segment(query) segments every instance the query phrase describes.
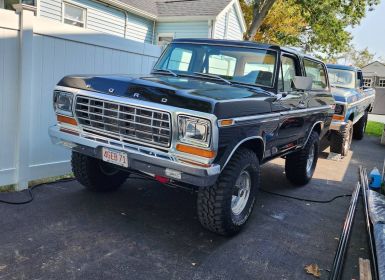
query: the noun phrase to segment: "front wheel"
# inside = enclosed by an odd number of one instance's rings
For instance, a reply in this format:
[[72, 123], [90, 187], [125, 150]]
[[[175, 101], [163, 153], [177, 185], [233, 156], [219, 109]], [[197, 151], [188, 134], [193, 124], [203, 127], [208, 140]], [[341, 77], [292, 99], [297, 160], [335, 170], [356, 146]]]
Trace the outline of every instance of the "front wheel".
[[331, 136], [331, 140], [330, 151], [334, 153], [341, 154], [341, 156], [347, 156], [352, 142], [353, 132], [353, 125], [352, 121], [349, 120], [347, 124], [342, 131], [333, 131]]
[[202, 226], [209, 230], [219, 234], [228, 236], [237, 233], [246, 223], [252, 211], [255, 201], [256, 194], [259, 186], [260, 171], [259, 166], [259, 161], [255, 153], [248, 149], [240, 148], [233, 156], [214, 186], [201, 188], [198, 193], [197, 206], [198, 216]]
[[364, 136], [367, 122], [368, 118], [368, 112], [366, 111], [364, 115], [361, 118], [355, 125], [354, 123], [353, 130], [353, 138], [357, 140], [362, 140]]
[[72, 168], [75, 178], [88, 190], [98, 192], [102, 192], [113, 191], [117, 189], [124, 183], [128, 176], [128, 174], [118, 169], [113, 165], [102, 161], [98, 159], [81, 154], [76, 152], [72, 152], [72, 156], [71, 160]]
[[319, 136], [317, 132], [313, 131], [310, 136], [305, 146], [300, 150], [291, 154], [286, 157], [285, 166], [285, 171], [287, 179], [291, 182], [296, 185], [304, 185], [308, 183], [311, 179], [314, 173], [316, 165], [318, 160], [319, 152]]

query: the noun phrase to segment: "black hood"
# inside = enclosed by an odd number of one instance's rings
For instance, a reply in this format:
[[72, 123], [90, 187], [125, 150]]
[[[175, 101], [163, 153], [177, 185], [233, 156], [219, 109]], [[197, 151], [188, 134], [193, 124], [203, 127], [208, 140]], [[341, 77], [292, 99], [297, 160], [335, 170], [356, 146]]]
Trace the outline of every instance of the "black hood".
[[[60, 86], [82, 89], [117, 96], [137, 99], [186, 109], [215, 114], [219, 118], [241, 116], [269, 112], [270, 110], [269, 93], [262, 89], [258, 88], [251, 89], [235, 85], [231, 85], [223, 84], [219, 81], [212, 81], [204, 78], [186, 77], [177, 77], [162, 75], [156, 75], [144, 77], [137, 77], [121, 75], [88, 76], [84, 75], [71, 75], [63, 78], [58, 84]], [[256, 100], [255, 97], [263, 97]]]

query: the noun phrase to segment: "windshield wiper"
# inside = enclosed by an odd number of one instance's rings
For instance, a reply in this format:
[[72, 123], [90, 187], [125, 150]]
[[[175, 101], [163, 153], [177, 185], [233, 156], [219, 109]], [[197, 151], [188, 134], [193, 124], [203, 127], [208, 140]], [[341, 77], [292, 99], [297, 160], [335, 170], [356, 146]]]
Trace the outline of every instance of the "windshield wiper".
[[152, 73], [153, 71], [153, 73], [155, 72], [168, 73], [174, 76], [174, 77], [178, 77], [178, 74], [177, 74], [171, 70], [167, 69], [153, 69]]
[[196, 75], [206, 77], [212, 78], [223, 81], [224, 82], [229, 85], [233, 84], [228, 80], [218, 75], [206, 73], [196, 72], [193, 73]]

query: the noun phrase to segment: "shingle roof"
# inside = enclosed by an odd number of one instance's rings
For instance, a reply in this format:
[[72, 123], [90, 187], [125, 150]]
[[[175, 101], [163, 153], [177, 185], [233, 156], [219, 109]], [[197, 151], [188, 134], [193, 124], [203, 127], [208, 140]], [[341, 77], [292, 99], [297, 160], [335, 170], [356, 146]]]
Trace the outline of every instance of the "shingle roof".
[[119, 1], [138, 9], [143, 11], [154, 15], [160, 17], [183, 16], [215, 16], [219, 14], [222, 10], [232, 2], [232, 0], [119, 0]]

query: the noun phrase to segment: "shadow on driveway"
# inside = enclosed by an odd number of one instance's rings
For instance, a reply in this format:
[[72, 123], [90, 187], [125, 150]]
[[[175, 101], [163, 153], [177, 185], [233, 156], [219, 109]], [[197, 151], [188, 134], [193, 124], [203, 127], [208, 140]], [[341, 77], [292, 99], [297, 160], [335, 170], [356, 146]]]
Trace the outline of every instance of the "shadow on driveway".
[[[350, 198], [342, 198], [328, 204], [317, 204], [287, 199], [260, 192], [251, 218], [245, 229], [238, 235], [232, 238], [221, 237], [204, 230], [200, 225], [196, 215], [196, 195], [182, 190], [168, 188], [154, 182], [130, 179], [118, 192], [107, 194], [88, 193], [76, 182], [58, 183], [36, 189], [36, 198], [31, 204], [18, 206], [0, 204], [0, 279], [312, 279], [304, 273], [304, 265], [316, 262], [322, 270], [321, 279], [327, 279], [334, 255], [342, 225]], [[311, 199], [326, 200], [340, 194], [351, 193], [357, 180], [356, 169], [360, 163], [370, 168], [381, 164], [385, 155], [385, 149], [377, 144], [377, 138], [368, 138], [353, 145], [354, 154], [340, 162], [332, 162], [323, 158], [319, 162], [316, 175], [309, 185], [299, 188], [291, 186], [286, 179], [281, 159], [262, 166], [262, 185], [264, 189]], [[366, 238], [362, 212], [359, 208], [351, 242], [349, 268], [345, 272], [346, 280], [357, 276], [358, 256], [367, 258]], [[338, 167], [346, 165], [346, 170]]]

